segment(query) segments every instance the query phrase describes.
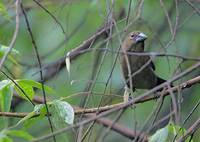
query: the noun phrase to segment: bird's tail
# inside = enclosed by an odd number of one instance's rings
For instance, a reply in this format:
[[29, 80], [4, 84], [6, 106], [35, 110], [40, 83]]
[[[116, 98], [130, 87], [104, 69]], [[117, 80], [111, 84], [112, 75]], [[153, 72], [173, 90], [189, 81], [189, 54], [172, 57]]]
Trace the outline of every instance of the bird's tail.
[[[157, 86], [167, 81], [168, 80], [161, 79], [163, 78], [158, 77], [157, 80]], [[175, 87], [174, 86], [171, 82], [170, 85], [171, 87]]]
[[157, 77], [157, 85], [155, 86], [157, 86], [167, 81], [159, 77]]

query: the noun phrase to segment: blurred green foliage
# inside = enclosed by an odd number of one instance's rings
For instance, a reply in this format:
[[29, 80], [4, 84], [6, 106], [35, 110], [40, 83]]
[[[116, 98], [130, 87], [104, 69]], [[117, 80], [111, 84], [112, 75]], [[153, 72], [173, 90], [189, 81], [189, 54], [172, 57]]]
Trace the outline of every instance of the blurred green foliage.
[[[120, 42], [127, 33], [123, 32], [126, 26], [126, 17], [128, 14], [129, 4], [129, 0], [109, 0], [105, 1], [91, 0], [47, 0], [41, 1], [41, 4], [51, 12], [61, 24], [66, 32], [64, 34], [58, 23], [46, 12], [31, 0], [22, 1], [24, 5], [39, 52], [43, 66], [50, 64], [65, 56], [71, 50], [75, 48], [102, 27], [111, 21], [111, 17], [115, 19], [116, 26], [113, 26], [113, 34], [115, 34], [112, 39], [105, 43], [105, 38], [98, 39], [91, 47], [92, 49], [103, 48], [108, 48], [116, 51], [120, 46]], [[144, 1], [141, 11], [140, 17], [137, 21], [133, 21], [136, 16], [139, 1], [132, 1], [127, 31], [139, 30], [145, 32], [149, 37], [146, 44], [146, 50], [149, 51], [170, 53], [193, 57], [200, 57], [200, 30], [199, 26], [200, 20], [199, 15], [184, 1], [178, 1], [178, 10], [174, 1], [164, 1], [165, 7], [168, 11], [173, 29], [178, 17], [177, 30], [173, 41], [167, 48], [163, 48], [168, 44], [172, 37], [167, 19], [159, 1], [155, 0], [150, 1]], [[101, 60], [102, 64], [96, 82], [91, 91], [93, 96], [89, 98], [88, 107], [96, 107], [99, 103], [102, 93], [108, 94], [120, 95], [116, 100], [115, 97], [104, 97], [103, 105], [111, 104], [122, 101], [124, 83], [122, 77], [118, 60], [115, 67], [105, 92], [104, 93], [105, 86], [112, 69], [116, 54], [110, 53], [90, 51], [83, 54], [71, 62], [71, 72], [69, 77], [65, 68], [47, 81], [44, 83], [55, 90], [56, 94], [46, 93], [51, 100], [70, 96], [87, 90], [88, 85], [91, 80], [91, 74], [94, 69], [99, 70]], [[11, 76], [16, 79], [28, 79], [39, 80], [39, 70], [37, 60], [26, 25], [23, 15], [20, 13], [20, 29], [14, 49], [18, 50], [20, 53], [16, 59], [18, 64], [11, 63], [6, 61], [4, 70]], [[0, 45], [9, 45], [15, 28], [15, 10], [13, 1], [0, 1]], [[187, 61], [183, 62], [179, 65], [181, 59], [169, 57], [156, 57], [154, 61], [156, 68], [156, 73], [163, 78], [168, 79], [186, 69], [195, 63], [194, 61]], [[157, 101], [153, 101], [137, 105], [135, 111], [128, 109], [119, 120], [120, 123], [129, 128], [134, 129], [134, 122], [137, 121], [137, 129], [140, 129], [147, 117], [151, 112]], [[196, 85], [182, 92], [181, 113], [181, 121], [185, 119], [186, 115], [190, 112], [199, 99], [199, 86]], [[39, 120], [33, 121], [33, 125], [28, 127], [24, 126], [34, 137], [41, 136], [50, 132], [46, 121]], [[110, 131], [105, 140], [110, 142], [119, 141], [131, 141], [112, 131]], [[17, 112], [31, 112], [33, 108], [28, 102], [22, 102], [13, 109]], [[64, 99], [72, 105], [79, 105], [81, 101], [81, 96], [77, 95]], [[94, 125], [91, 141], [98, 139], [98, 135], [102, 129], [102, 126]], [[161, 111], [160, 117], [168, 113], [170, 106], [170, 101], [168, 97], [165, 102]], [[10, 119], [6, 122], [4, 118], [0, 118], [0, 128], [5, 127], [4, 123], [9, 125], [16, 124], [18, 119]], [[188, 128], [199, 116], [200, 112], [196, 111], [184, 127]], [[71, 130], [68, 134], [62, 134], [68, 136], [68, 140], [64, 140], [58, 137], [59, 141], [74, 141], [75, 134]], [[197, 75], [199, 75], [199, 69], [181, 79], [181, 82]], [[194, 134], [194, 141], [199, 141], [199, 132]], [[147, 90], [137, 90], [136, 95], [139, 95]], [[119, 12], [125, 12], [123, 17], [119, 19]], [[36, 94], [41, 96], [42, 92], [38, 89]], [[195, 6], [198, 7], [199, 1], [194, 2]], [[115, 118], [115, 114], [108, 117]], [[102, 58], [105, 53], [105, 58], [102, 62]], [[44, 72], [49, 72], [47, 67]], [[2, 80], [6, 78], [1, 76]], [[180, 82], [178, 80], [175, 84]], [[15, 141], [22, 141], [17, 139]]]

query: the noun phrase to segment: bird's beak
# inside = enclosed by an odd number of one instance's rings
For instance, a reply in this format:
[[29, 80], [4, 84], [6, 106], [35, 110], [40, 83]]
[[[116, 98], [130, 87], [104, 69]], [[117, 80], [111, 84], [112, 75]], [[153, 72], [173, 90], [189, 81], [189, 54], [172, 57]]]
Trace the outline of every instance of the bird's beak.
[[147, 37], [144, 33], [140, 32], [142, 33], [139, 33], [135, 39], [137, 43], [138, 42], [143, 41], [147, 39]]

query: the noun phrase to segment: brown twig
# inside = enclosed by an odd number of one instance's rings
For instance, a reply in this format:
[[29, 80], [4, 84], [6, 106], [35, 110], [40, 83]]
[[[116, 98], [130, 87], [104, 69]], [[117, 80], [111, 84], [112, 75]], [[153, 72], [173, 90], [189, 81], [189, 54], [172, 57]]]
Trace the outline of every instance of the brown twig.
[[28, 115], [28, 113], [23, 112], [25, 113], [13, 112], [0, 112], [0, 116], [9, 117], [23, 118], [24, 117]]
[[184, 0], [187, 4], [195, 10], [198, 15], [200, 15], [200, 10], [193, 5], [191, 1], [187, 0]]
[[[97, 115], [99, 116], [93, 117], [91, 118], [82, 122], [78, 123], [72, 126], [75, 127], [79, 127], [77, 126], [85, 124], [93, 120], [96, 120], [100, 118], [100, 117], [110, 113], [121, 108], [125, 107], [129, 105], [131, 105], [132, 102], [130, 102], [126, 104], [123, 103], [109, 106], [101, 107], [102, 108], [85, 109], [84, 110], [78, 109], [75, 110], [75, 114], [80, 114], [83, 110], [86, 113], [90, 113], [94, 112], [98, 110], [98, 112], [101, 111], [105, 111], [109, 109], [111, 109], [111, 110], [104, 113]], [[193, 85], [200, 82], [200, 76], [198, 76], [181, 84], [181, 85], [176, 86], [170, 89], [175, 92], [178, 91], [179, 88], [183, 89], [188, 88]], [[147, 101], [158, 98], [159, 96], [159, 95], [152, 97], [148, 97], [148, 94], [145, 98], [145, 96], [141, 96], [137, 98], [136, 98], [134, 103], [139, 103]], [[15, 113], [1, 112], [0, 114], [1, 116], [16, 117], [23, 117], [27, 115], [27, 113]], [[57, 132], [54, 132], [53, 136], [54, 135], [61, 133], [63, 131], [65, 131], [72, 128], [73, 127], [69, 127], [64, 129], [63, 129]], [[164, 94], [164, 96], [170, 95], [169, 94], [169, 90], [166, 90]], [[41, 138], [41, 139], [45, 139], [51, 137], [52, 135], [48, 135]]]
[[[75, 48], [71, 50], [69, 56], [70, 56], [70, 60], [75, 60], [81, 53], [82, 55], [81, 51], [89, 48], [91, 44], [94, 40], [96, 40], [107, 32], [108, 28], [109, 27], [105, 27], [101, 28], [94, 34], [86, 40], [81, 43], [80, 45]], [[57, 74], [57, 71], [63, 69], [65, 66], [65, 58], [67, 57], [63, 57], [59, 59], [53, 63], [50, 64], [45, 67], [42, 68], [48, 70], [48, 71], [45, 75], [44, 73], [43, 81], [46, 81], [50, 79]]]
[[[119, 104], [115, 104], [101, 107], [84, 109], [78, 107], [74, 107], [75, 113], [76, 115], [84, 113], [84, 114], [89, 113], [94, 113], [99, 112], [99, 113], [115, 108], [119, 107], [125, 104], [123, 103], [117, 103]], [[193, 85], [198, 84], [196, 83], [200, 83], [200, 76], [198, 76], [185, 82], [181, 84], [171, 88], [170, 89], [172, 91], [175, 93], [176, 92], [178, 92], [178, 90], [189, 88]], [[152, 100], [154, 100], [160, 97], [161, 96], [165, 97], [169, 95], [170, 95], [169, 89], [168, 89], [161, 93], [160, 94], [158, 93], [154, 95], [150, 96], [146, 95], [148, 96], [143, 97], [140, 99], [134, 102], [135, 104], [142, 103]], [[14, 114], [13, 117], [17, 117], [18, 116]], [[23, 116], [26, 116], [26, 112], [25, 115]], [[7, 116], [9, 117], [12, 115]], [[20, 114], [19, 118], [21, 116]], [[1, 113], [0, 115], [1, 117]], [[4, 116], [6, 116], [5, 114]]]
[[[134, 132], [134, 131], [118, 123], [114, 123], [113, 125], [113, 121], [109, 120], [111, 119], [103, 118], [98, 118], [96, 122], [103, 125], [103, 126], [110, 127], [111, 127], [111, 129], [128, 138], [133, 139], [139, 136], [140, 137], [142, 137], [146, 139], [146, 141], [148, 136], [144, 133], [142, 133], [138, 131]], [[90, 118], [95, 116], [95, 114], [87, 114], [83, 116]], [[112, 128], [111, 126], [112, 124]]]
[[[101, 124], [106, 127], [110, 127], [112, 125], [111, 129], [124, 136], [131, 139], [135, 139], [136, 137], [139, 138], [141, 137], [146, 141], [148, 137], [149, 136], [144, 133], [138, 131], [134, 131], [118, 123], [114, 123], [113, 125], [113, 121], [110, 120], [106, 118], [100, 118], [95, 121], [99, 124]], [[0, 112], [0, 116], [13, 117], [22, 118], [26, 116], [27, 116], [28, 113], [21, 113], [5, 112]], [[162, 120], [161, 120], [154, 125], [154, 127], [155, 127], [161, 123], [169, 118], [173, 113], [170, 113], [170, 114], [162, 118]], [[84, 117], [91, 118], [89, 117], [93, 117], [96, 115], [91, 113], [92, 114], [85, 114]], [[35, 117], [37, 117], [36, 115]]]
[[[61, 129], [57, 131], [52, 134], [49, 134], [41, 137], [35, 140], [34, 141], [34, 142], [39, 141], [46, 140], [52, 137], [53, 136], [60, 134], [69, 130], [73, 128], [79, 127], [80, 125], [84, 125], [96, 120], [100, 118], [110, 114], [114, 112], [118, 111], [124, 108], [126, 108], [132, 105], [141, 100], [142, 100], [148, 96], [150, 97], [155, 95], [151, 93], [153, 93], [158, 90], [167, 85], [167, 84], [177, 80], [184, 76], [185, 76], [193, 71], [199, 67], [200, 67], [200, 62], [196, 63], [198, 64], [195, 64], [187, 69], [183, 72], [178, 75], [177, 75], [171, 79], [168, 80], [168, 82], [162, 84], [150, 90], [142, 95], [135, 98], [135, 99], [123, 104], [122, 105], [112, 109], [105, 112], [103, 112], [99, 114], [95, 117], [90, 118], [75, 124], [66, 128]], [[167, 89], [166, 94], [169, 94], [169, 90], [168, 91]], [[198, 81], [199, 83], [199, 78]], [[187, 87], [187, 82], [186, 85]]]

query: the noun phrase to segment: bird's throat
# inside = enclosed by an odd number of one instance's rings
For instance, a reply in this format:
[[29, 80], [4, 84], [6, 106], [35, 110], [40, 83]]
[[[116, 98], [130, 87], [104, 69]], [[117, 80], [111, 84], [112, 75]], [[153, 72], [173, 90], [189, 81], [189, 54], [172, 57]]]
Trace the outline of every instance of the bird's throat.
[[140, 42], [131, 46], [134, 46], [130, 48], [133, 49], [130, 51], [135, 52], [143, 52], [144, 50], [144, 42]]

